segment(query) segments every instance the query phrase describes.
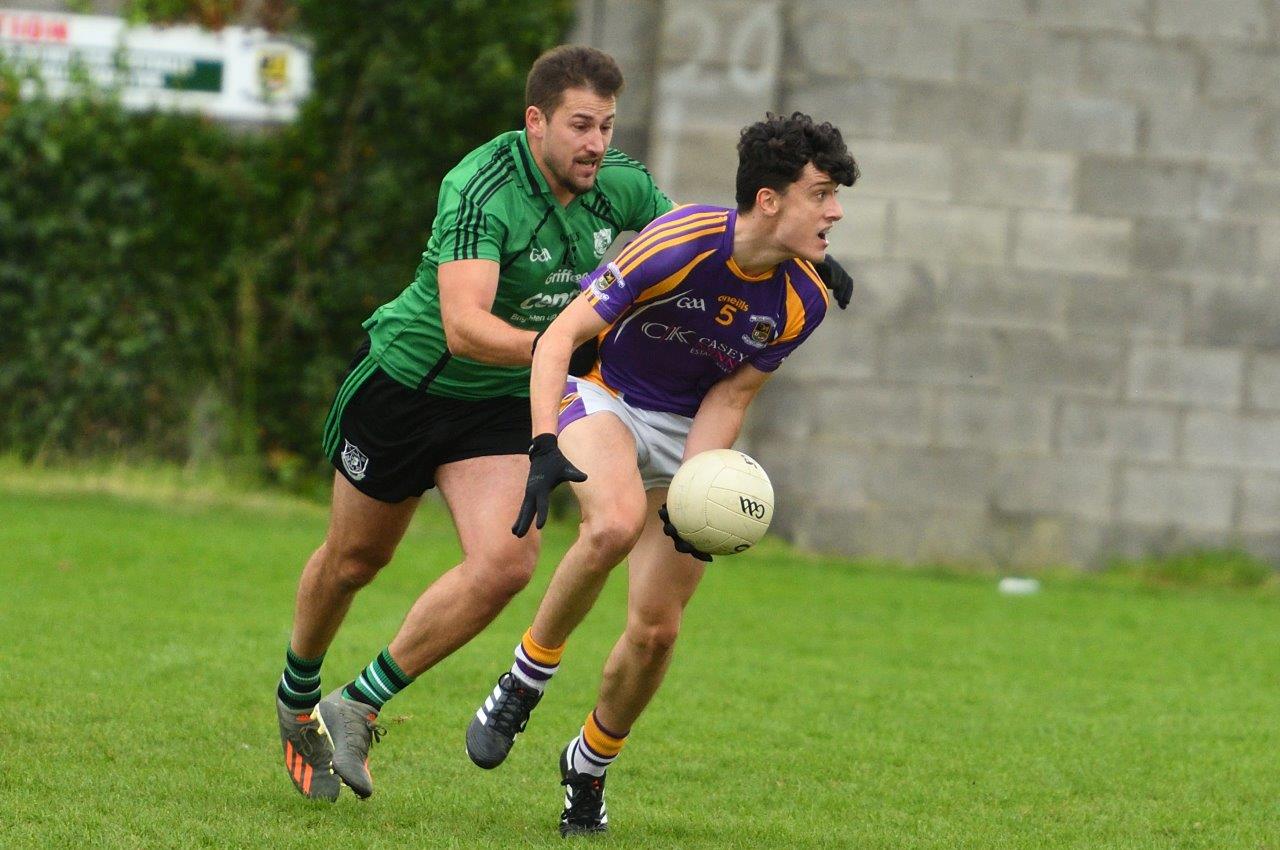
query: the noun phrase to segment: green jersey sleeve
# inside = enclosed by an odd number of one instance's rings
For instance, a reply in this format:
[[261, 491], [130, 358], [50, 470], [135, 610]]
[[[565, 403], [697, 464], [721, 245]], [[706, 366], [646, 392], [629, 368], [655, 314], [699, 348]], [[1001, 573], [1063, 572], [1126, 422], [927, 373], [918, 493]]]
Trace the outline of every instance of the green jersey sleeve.
[[456, 260], [481, 259], [501, 262], [503, 246], [507, 237], [505, 208], [500, 187], [477, 186], [475, 180], [468, 180], [463, 186], [447, 177], [441, 186], [439, 201], [434, 227], [438, 243], [438, 260], [440, 264]]

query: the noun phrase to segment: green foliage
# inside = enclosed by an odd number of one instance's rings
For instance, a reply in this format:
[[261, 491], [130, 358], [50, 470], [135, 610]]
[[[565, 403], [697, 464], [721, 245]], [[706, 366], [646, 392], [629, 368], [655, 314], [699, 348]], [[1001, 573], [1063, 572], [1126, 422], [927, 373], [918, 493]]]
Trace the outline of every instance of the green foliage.
[[133, 23], [158, 22], [168, 23], [185, 22], [199, 23], [212, 28], [220, 28], [241, 11], [244, 5], [243, 0], [126, 0], [122, 14]]
[[[320, 469], [319, 431], [340, 372], [361, 337], [360, 321], [409, 282], [430, 230], [439, 179], [473, 146], [521, 122], [524, 74], [535, 55], [558, 41], [569, 21], [569, 0], [382, 4], [304, 1], [265, 4], [274, 20], [297, 19], [297, 32], [314, 43], [313, 95], [295, 126], [260, 132], [235, 131], [190, 115], [124, 112], [113, 94], [82, 83], [74, 97], [56, 101], [38, 92], [19, 97], [24, 82], [12, 68], [0, 78], [0, 313], [9, 319], [9, 333], [0, 339], [0, 391], [7, 402], [0, 424], [4, 447], [25, 457], [124, 452], [187, 460], [231, 455], [261, 459], [282, 478], [305, 478], [307, 469]], [[220, 0], [134, 0], [127, 11], [153, 19], [211, 21], [239, 4]]]
[[185, 407], [204, 383], [219, 379], [216, 364], [226, 364], [227, 297], [231, 282], [225, 247], [244, 241], [255, 188], [253, 181], [227, 179], [240, 174], [257, 141], [245, 138], [234, 145], [227, 135], [189, 116], [159, 114], [127, 115], [110, 97], [86, 90], [62, 102], [38, 94], [25, 102], [16, 97], [20, 80], [8, 75], [0, 89], [0, 313], [12, 318], [0, 344], [0, 393], [12, 403], [0, 421], [0, 440], [27, 453], [117, 449], [140, 443], [169, 456], [182, 450]]

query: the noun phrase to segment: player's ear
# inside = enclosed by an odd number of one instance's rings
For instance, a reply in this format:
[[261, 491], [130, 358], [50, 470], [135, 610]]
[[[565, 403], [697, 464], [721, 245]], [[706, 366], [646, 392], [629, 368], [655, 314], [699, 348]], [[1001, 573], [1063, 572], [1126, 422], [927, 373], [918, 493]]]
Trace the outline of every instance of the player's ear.
[[546, 123], [546, 117], [540, 109], [536, 105], [531, 105], [526, 108], [525, 117], [525, 123], [528, 134], [537, 138], [541, 138], [545, 135]]
[[779, 207], [780, 195], [776, 190], [768, 187], [762, 187], [757, 191], [754, 208], [766, 216], [776, 215]]

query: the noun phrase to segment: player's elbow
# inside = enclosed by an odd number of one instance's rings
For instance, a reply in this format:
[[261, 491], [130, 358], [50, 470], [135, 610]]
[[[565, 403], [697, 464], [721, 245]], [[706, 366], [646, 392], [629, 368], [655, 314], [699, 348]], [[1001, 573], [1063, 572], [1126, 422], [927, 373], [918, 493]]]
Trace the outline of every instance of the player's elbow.
[[754, 392], [732, 387], [717, 388], [713, 391], [714, 395], [709, 393], [703, 405], [718, 409], [724, 414], [732, 416], [743, 416], [755, 396]]
[[544, 332], [539, 344], [539, 348], [546, 344], [548, 350], [555, 350], [558, 356], [563, 356], [567, 358], [569, 354], [578, 345], [573, 329], [558, 321], [553, 321]]
[[475, 343], [475, 336], [470, 330], [466, 322], [457, 319], [451, 320], [442, 316], [442, 323], [446, 347], [452, 356], [475, 359], [479, 349]]
[[736, 411], [745, 412], [769, 378], [771, 373], [763, 373], [751, 367], [743, 367], [728, 380], [719, 386], [725, 393], [725, 404]]
[[734, 390], [726, 395], [724, 403], [727, 408], [739, 414], [744, 413], [750, 405], [755, 395], [754, 391], [742, 390]]
[[446, 348], [452, 356], [476, 360], [476, 351], [466, 340], [465, 336], [461, 334], [450, 334], [446, 329]]

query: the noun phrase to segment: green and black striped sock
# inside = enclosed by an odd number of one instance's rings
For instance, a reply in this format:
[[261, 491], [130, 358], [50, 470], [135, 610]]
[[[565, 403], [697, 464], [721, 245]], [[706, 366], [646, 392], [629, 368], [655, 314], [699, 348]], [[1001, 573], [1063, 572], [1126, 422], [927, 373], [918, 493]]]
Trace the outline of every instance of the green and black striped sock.
[[404, 673], [392, 658], [388, 647], [383, 650], [362, 672], [358, 677], [342, 689], [345, 698], [365, 703], [378, 710], [395, 695], [412, 683], [414, 678]]
[[325, 653], [313, 659], [303, 659], [296, 655], [290, 646], [286, 654], [286, 664], [277, 691], [279, 699], [290, 709], [300, 712], [309, 712], [321, 699], [321, 687], [320, 670]]

